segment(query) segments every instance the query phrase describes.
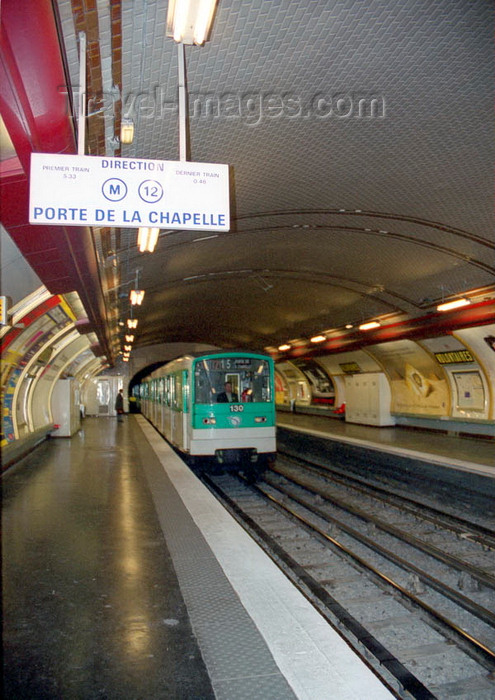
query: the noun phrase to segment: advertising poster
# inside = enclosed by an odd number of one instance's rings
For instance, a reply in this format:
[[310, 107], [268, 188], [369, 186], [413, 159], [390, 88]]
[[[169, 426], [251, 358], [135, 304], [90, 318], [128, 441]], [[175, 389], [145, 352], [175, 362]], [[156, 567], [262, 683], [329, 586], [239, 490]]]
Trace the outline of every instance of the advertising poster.
[[54, 335], [73, 323], [74, 317], [71, 310], [61, 297], [55, 296], [45, 302], [27, 316], [22, 319], [21, 324], [25, 325], [25, 330], [16, 329], [15, 333], [8, 334], [3, 342], [2, 351], [1, 376], [1, 389], [0, 396], [2, 407], [1, 445], [5, 445], [15, 439], [14, 408], [13, 403], [18, 381], [27, 364]]
[[458, 411], [473, 411], [484, 412], [485, 406], [485, 394], [483, 382], [479, 371], [475, 370], [471, 371], [463, 371], [461, 370], [452, 372], [456, 388], [456, 393], [455, 404]]
[[[481, 416], [478, 410], [472, 416], [478, 418], [482, 417], [491, 420], [495, 420], [495, 323], [485, 326], [459, 330], [455, 332], [455, 336], [467, 347], [471, 350], [477, 361], [476, 367], [480, 370], [482, 377], [485, 393], [485, 409]], [[464, 408], [463, 410], [464, 414], [468, 409]]]
[[275, 371], [274, 380], [275, 378], [275, 402], [277, 405], [284, 404], [284, 400], [287, 392], [283, 379], [279, 372]]
[[335, 402], [335, 392], [332, 380], [323, 368], [315, 361], [311, 359], [299, 359], [293, 360], [293, 364], [303, 373], [311, 387], [311, 404], [318, 405], [324, 405], [333, 406]]
[[390, 379], [392, 398], [391, 413], [398, 413], [415, 414], [421, 416], [448, 416], [450, 411], [449, 388], [443, 370], [431, 355], [414, 341], [402, 340], [368, 348], [368, 352], [374, 356], [383, 367]]

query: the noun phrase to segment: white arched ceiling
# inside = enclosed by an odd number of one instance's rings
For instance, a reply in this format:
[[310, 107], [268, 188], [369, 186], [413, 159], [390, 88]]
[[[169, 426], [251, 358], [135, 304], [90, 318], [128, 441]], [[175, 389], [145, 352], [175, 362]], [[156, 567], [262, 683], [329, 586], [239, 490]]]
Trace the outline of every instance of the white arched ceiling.
[[[345, 326], [378, 317], [389, 319], [428, 317], [440, 300], [467, 293], [480, 300], [494, 297], [495, 247], [493, 232], [493, 7], [484, 0], [441, 0], [433, 4], [422, 1], [370, 0], [365, 3], [294, 0], [266, 1], [219, 0], [210, 40], [202, 47], [186, 47], [191, 161], [229, 164], [231, 175], [231, 232], [223, 233], [163, 229], [154, 255], [138, 253], [135, 229], [118, 229], [102, 236], [113, 236], [111, 251], [101, 264], [113, 264], [119, 277], [118, 314], [124, 322], [130, 312], [127, 293], [139, 275], [139, 286], [147, 292], [142, 306], [132, 312], [139, 320], [134, 348], [143, 348], [163, 342], [192, 342], [228, 347], [275, 348], [289, 340], [306, 339], [325, 330], [346, 333]], [[89, 18], [74, 9], [71, 0], [57, 0], [72, 84], [78, 81], [77, 31], [85, 29], [94, 55], [88, 89], [93, 111], [88, 148], [92, 154], [178, 161], [177, 48], [165, 35], [166, 0], [120, 2], [99, 4]], [[108, 136], [112, 115], [117, 133], [120, 113], [135, 119], [134, 143], [121, 146]]]

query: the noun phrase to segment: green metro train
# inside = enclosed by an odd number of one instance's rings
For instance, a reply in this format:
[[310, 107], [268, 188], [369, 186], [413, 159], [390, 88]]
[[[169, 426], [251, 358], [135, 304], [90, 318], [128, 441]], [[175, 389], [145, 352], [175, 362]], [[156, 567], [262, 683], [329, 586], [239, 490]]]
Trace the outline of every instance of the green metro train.
[[276, 456], [274, 367], [272, 358], [268, 355], [243, 351], [219, 351], [215, 352], [192, 353], [174, 360], [155, 371], [139, 387], [141, 411], [165, 438], [179, 451], [205, 465], [221, 465], [225, 468], [243, 471], [246, 476], [256, 478]]

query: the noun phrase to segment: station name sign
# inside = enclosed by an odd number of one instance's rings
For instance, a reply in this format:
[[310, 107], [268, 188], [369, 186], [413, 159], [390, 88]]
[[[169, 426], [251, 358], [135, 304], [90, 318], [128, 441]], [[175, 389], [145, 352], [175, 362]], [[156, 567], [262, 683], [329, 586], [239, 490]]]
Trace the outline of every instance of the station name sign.
[[470, 363], [474, 362], [474, 358], [468, 350], [453, 350], [453, 351], [434, 353], [436, 360], [442, 365], [449, 364]]
[[359, 365], [355, 362], [348, 362], [346, 363], [340, 363], [339, 365], [342, 370], [344, 374], [348, 374], [359, 373], [361, 372], [361, 369]]
[[34, 224], [138, 228], [145, 227], [215, 231], [228, 231], [230, 227], [229, 186], [228, 165], [175, 161], [33, 153], [31, 161], [29, 223]]

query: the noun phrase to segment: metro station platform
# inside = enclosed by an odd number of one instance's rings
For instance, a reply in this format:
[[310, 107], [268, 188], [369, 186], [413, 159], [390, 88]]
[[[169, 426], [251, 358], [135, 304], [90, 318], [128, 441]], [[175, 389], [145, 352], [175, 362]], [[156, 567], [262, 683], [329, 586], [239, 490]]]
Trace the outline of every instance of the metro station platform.
[[481, 437], [465, 437], [428, 430], [407, 428], [398, 426], [390, 427], [379, 427], [348, 423], [337, 418], [299, 413], [279, 412], [277, 416], [277, 426], [283, 428], [352, 445], [422, 461], [462, 471], [474, 472], [480, 475], [495, 478], [495, 440]]
[[4, 697], [11, 700], [21, 698], [189, 700], [216, 698], [228, 700], [321, 700], [382, 699], [393, 697], [363, 662], [332, 629], [141, 416], [126, 416], [122, 424], [113, 418], [85, 418], [81, 431], [71, 439], [51, 439], [7, 472], [3, 479], [3, 523]]

